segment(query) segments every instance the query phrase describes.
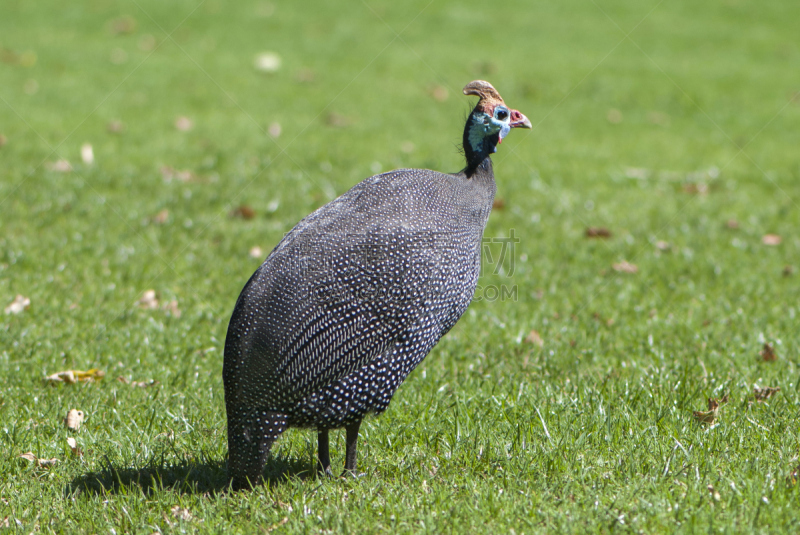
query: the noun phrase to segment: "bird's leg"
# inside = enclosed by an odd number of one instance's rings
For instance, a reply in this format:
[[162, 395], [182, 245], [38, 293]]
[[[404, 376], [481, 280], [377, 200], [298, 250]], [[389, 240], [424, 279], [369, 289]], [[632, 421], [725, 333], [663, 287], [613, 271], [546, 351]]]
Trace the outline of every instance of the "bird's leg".
[[318, 470], [325, 475], [329, 477], [332, 473], [329, 451], [329, 431], [326, 429], [320, 429], [318, 432]]
[[343, 477], [348, 475], [357, 476], [356, 468], [357, 454], [357, 442], [361, 420], [358, 421], [346, 426], [346, 453], [345, 468], [342, 475]]

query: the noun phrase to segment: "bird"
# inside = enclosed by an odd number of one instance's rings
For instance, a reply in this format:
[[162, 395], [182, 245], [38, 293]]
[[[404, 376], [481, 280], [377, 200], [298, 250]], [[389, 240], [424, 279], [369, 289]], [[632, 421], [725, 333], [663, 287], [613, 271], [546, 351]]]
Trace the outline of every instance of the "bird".
[[272, 445], [287, 428], [311, 428], [318, 433], [318, 470], [330, 476], [329, 430], [346, 429], [345, 474], [356, 474], [357, 442], [362, 418], [385, 411], [398, 387], [463, 315], [474, 295], [480, 271], [482, 238], [496, 192], [491, 156], [512, 128], [532, 128], [527, 116], [507, 106], [490, 82], [475, 80], [465, 86], [462, 93], [479, 99], [467, 119], [463, 133], [464, 170], [450, 174], [424, 169], [401, 169], [371, 176], [301, 220], [276, 246], [244, 286], [231, 315], [224, 348], [223, 377], [227, 422], [229, 483], [233, 489], [247, 489], [261, 483], [263, 470]]

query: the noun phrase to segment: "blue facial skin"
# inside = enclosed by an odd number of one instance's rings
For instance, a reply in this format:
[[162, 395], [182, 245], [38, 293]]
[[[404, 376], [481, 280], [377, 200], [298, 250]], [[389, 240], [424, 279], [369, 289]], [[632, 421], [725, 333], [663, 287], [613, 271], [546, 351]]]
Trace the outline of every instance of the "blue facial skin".
[[[483, 141], [486, 137], [499, 132], [499, 142], [507, 135], [510, 130], [510, 114], [507, 107], [499, 105], [494, 108], [493, 115], [484, 113], [474, 114], [472, 124], [469, 133], [469, 143], [474, 151], [479, 152], [483, 145]], [[492, 152], [496, 152], [496, 147], [492, 147]]]

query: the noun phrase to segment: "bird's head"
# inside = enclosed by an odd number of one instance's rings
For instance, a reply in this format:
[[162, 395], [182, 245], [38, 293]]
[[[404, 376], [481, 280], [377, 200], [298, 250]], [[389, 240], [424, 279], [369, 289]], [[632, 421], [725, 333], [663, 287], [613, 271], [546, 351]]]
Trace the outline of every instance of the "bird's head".
[[468, 118], [464, 133], [464, 149], [469, 166], [478, 164], [485, 158], [496, 151], [496, 147], [513, 128], [532, 128], [530, 121], [520, 112], [506, 106], [501, 96], [490, 83], [480, 80], [475, 80], [466, 85], [463, 90], [464, 95], [474, 95], [479, 97], [479, 101]]

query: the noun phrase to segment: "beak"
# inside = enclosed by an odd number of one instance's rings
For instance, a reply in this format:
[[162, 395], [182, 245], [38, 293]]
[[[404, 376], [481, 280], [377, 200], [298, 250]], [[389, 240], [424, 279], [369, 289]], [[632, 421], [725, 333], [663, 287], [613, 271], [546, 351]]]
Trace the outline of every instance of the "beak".
[[511, 121], [509, 126], [512, 128], [521, 128], [532, 129], [532, 125], [529, 119], [520, 112], [514, 109], [510, 110], [511, 117]]

